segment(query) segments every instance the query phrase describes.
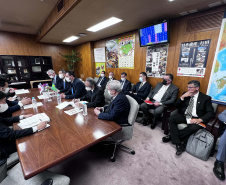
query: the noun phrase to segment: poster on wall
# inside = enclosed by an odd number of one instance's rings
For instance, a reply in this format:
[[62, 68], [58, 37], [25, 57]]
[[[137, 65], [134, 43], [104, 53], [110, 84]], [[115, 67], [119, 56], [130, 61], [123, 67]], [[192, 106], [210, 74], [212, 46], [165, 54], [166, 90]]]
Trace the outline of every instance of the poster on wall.
[[95, 62], [105, 62], [106, 60], [105, 51], [105, 47], [101, 48], [95, 48], [94, 51], [94, 56]]
[[134, 69], [134, 58], [135, 42], [135, 35], [132, 35], [128, 36], [119, 38], [119, 68], [130, 69]]
[[212, 101], [215, 101], [216, 103], [226, 105], [226, 18], [224, 18], [222, 22], [220, 34], [218, 40], [218, 42], [213, 63], [212, 69], [208, 86], [207, 93], [208, 95], [212, 97]]
[[163, 77], [166, 73], [167, 60], [168, 50], [168, 44], [167, 46], [149, 47], [147, 47], [146, 62], [146, 72], [148, 77], [150, 77], [163, 78]]
[[206, 66], [209, 50], [211, 40], [209, 38], [208, 40], [204, 40], [191, 42], [182, 43], [181, 46], [179, 64], [178, 62], [177, 76], [185, 76], [200, 77], [204, 77], [205, 73]]
[[105, 62], [100, 62], [102, 63], [94, 63], [96, 64], [95, 68], [96, 66], [96, 76], [100, 76], [101, 72], [104, 71], [105, 71]]
[[118, 39], [114, 39], [114, 40], [107, 41], [106, 44], [106, 54], [107, 58], [106, 67], [111, 68], [118, 68]]

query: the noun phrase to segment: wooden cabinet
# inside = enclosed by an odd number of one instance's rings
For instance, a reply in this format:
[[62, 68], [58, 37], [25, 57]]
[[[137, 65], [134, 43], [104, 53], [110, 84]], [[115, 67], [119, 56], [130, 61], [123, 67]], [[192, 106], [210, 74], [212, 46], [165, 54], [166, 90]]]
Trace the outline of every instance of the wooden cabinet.
[[18, 83], [25, 84], [30, 84], [30, 81], [38, 80], [42, 80], [49, 79], [48, 75], [47, 74], [48, 69], [52, 69], [52, 58], [48, 56], [18, 56], [4, 55], [0, 55], [0, 73], [2, 74], [6, 74], [8, 81], [9, 79], [9, 84], [13, 85], [14, 84], [20, 84]]

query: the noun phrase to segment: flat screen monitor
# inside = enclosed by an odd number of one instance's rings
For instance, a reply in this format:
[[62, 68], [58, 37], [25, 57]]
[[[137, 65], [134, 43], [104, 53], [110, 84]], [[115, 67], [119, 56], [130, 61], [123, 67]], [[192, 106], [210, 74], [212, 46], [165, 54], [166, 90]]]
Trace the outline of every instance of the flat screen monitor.
[[149, 46], [153, 45], [169, 43], [169, 23], [167, 20], [166, 22], [162, 22], [151, 26], [139, 29], [140, 45], [141, 47], [145, 46]]

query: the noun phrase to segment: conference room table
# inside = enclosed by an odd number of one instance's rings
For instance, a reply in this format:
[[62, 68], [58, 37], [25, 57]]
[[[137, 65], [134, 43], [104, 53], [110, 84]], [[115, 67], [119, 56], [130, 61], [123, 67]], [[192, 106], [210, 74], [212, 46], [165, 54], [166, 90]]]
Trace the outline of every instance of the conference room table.
[[[121, 130], [121, 126], [112, 121], [100, 120], [97, 117], [94, 113], [93, 108], [88, 108], [88, 115], [84, 117], [82, 112], [76, 114], [71, 116], [63, 112], [66, 110], [72, 109], [72, 105], [61, 110], [56, 108], [57, 104], [57, 97], [52, 97], [52, 101], [48, 101], [48, 99], [38, 99], [37, 96], [40, 95], [38, 88], [33, 89], [29, 89], [30, 93], [19, 95], [21, 97], [35, 97], [38, 102], [42, 102], [44, 106], [39, 106], [36, 110], [32, 108], [28, 109], [22, 109], [14, 113], [13, 116], [28, 114], [32, 114], [43, 113], [50, 117], [49, 127], [41, 131], [25, 137], [17, 139], [16, 142], [19, 158], [23, 173], [25, 179], [28, 179], [37, 174], [59, 163], [81, 151], [88, 148], [93, 145], [101, 141], [115, 133], [120, 130]], [[20, 129], [18, 123], [14, 123], [14, 129]], [[72, 101], [68, 100], [62, 99], [62, 101]]]

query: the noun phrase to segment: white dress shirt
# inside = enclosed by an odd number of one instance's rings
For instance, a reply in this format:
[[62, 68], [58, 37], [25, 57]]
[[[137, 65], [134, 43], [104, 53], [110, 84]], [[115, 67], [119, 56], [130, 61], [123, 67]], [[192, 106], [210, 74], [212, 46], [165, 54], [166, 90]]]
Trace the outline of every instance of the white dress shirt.
[[161, 100], [163, 96], [167, 90], [170, 85], [165, 86], [167, 85], [163, 85], [159, 90], [154, 96], [153, 99], [158, 102], [161, 102]]

